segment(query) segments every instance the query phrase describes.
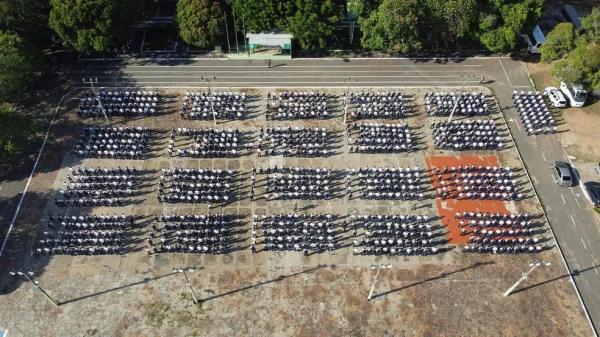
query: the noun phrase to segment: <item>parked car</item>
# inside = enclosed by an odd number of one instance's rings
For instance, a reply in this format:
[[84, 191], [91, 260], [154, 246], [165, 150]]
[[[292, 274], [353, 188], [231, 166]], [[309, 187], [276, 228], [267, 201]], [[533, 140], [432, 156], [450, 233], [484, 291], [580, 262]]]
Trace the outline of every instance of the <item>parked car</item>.
[[596, 182], [589, 181], [584, 183], [584, 189], [586, 197], [591, 202], [594, 207], [600, 207], [600, 183]]
[[559, 108], [566, 107], [567, 105], [567, 100], [566, 100], [564, 95], [563, 94], [558, 88], [554, 87], [547, 87], [543, 92], [547, 95], [551, 102], [553, 106]]
[[561, 81], [560, 86], [561, 91], [562, 91], [569, 101], [569, 104], [573, 107], [581, 107], [584, 105], [587, 98], [587, 93], [580, 84], [572, 84]]
[[570, 166], [568, 163], [560, 161], [555, 161], [553, 167], [553, 173], [555, 177], [558, 184], [562, 186], [569, 187], [573, 186], [574, 182], [573, 181], [573, 177]]

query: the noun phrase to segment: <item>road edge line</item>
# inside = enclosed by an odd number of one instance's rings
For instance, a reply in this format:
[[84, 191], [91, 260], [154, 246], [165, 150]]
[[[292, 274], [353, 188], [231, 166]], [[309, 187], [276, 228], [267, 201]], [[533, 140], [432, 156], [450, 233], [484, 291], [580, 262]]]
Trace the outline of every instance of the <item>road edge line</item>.
[[533, 183], [527, 166], [516, 143], [512, 132], [508, 124], [504, 115], [504, 110], [500, 107], [495, 94], [494, 99], [500, 111], [500, 113], [510, 135], [512, 143], [514, 145], [520, 160], [524, 168], [530, 184], [532, 187], [536, 198], [541, 207], [546, 221], [554, 239], [559, 252], [570, 279], [589, 324], [592, 330], [594, 337], [598, 337], [598, 333], [589, 313], [576, 282], [575, 281], [558, 240], [553, 229], [547, 214], [546, 208], [539, 197], [537, 189]]

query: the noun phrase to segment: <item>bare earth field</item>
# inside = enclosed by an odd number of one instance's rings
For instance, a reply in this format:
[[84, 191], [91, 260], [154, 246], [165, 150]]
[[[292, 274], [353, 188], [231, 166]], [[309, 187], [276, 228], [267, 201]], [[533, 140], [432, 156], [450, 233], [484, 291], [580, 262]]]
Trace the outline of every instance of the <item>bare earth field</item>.
[[[349, 154], [339, 101], [334, 103], [337, 116], [326, 121], [265, 122], [266, 90], [248, 91], [255, 96], [252, 119], [233, 122], [220, 122], [218, 127], [254, 131], [262, 127], [285, 125], [320, 126], [338, 132], [339, 138], [332, 156], [324, 158], [259, 157], [250, 153], [234, 159], [174, 159], [167, 156], [168, 135], [171, 128], [184, 125], [189, 128], [212, 127], [211, 121], [182, 121], [179, 116], [179, 92], [165, 93], [170, 97], [164, 115], [151, 118], [124, 120], [115, 118], [115, 125], [138, 125], [156, 128], [150, 159], [142, 161], [80, 160], [68, 153], [83, 127], [95, 122], [79, 120], [72, 111], [61, 115], [32, 182], [7, 249], [7, 259], [2, 261], [2, 269], [22, 267], [36, 272], [36, 279], [60, 305], [57, 309], [29, 284], [2, 274], [0, 278], [0, 327], [8, 330], [10, 336], [371, 336], [588, 336], [592, 333], [549, 231], [542, 234], [551, 248], [538, 255], [474, 255], [461, 252], [460, 246], [445, 244], [446, 252], [432, 256], [390, 257], [353, 256], [350, 247], [304, 257], [301, 253], [249, 252], [251, 215], [299, 212], [340, 214], [413, 214], [438, 215], [433, 191], [429, 191], [426, 200], [417, 202], [364, 200], [340, 196], [328, 202], [249, 200], [250, 183], [243, 183], [238, 200], [217, 211], [243, 216], [245, 224], [237, 250], [227, 255], [164, 254], [149, 256], [142, 247], [154, 215], [173, 213], [207, 213], [206, 205], [164, 205], [157, 201], [158, 172], [133, 205], [117, 208], [81, 208], [65, 210], [69, 214], [125, 213], [139, 216], [141, 220], [130, 252], [122, 256], [69, 257], [59, 256], [49, 258], [31, 257], [30, 252], [44, 227], [41, 222], [50, 214], [65, 213], [54, 205], [53, 197], [66, 179], [67, 168], [77, 166], [130, 166], [153, 171], [171, 167], [227, 168], [244, 172], [246, 178], [253, 167], [284, 166], [324, 167], [338, 169], [366, 167], [426, 167], [426, 157], [460, 154], [433, 149], [429, 125], [434, 118], [426, 118], [422, 108], [422, 91], [405, 89], [416, 110], [406, 119], [386, 123], [409, 123], [421, 144], [419, 151], [392, 155]], [[501, 116], [497, 113], [493, 116], [509, 146], [499, 152], [466, 152], [459, 155], [497, 155], [501, 164], [519, 168], [520, 163]], [[527, 199], [506, 204], [510, 211], [537, 213], [542, 211], [527, 183], [521, 188]], [[534, 260], [549, 261], [550, 267], [537, 269], [510, 297], [501, 295]], [[376, 263], [390, 263], [393, 267], [381, 272], [373, 300], [366, 300], [374, 273], [368, 266]], [[202, 302], [195, 305], [184, 276], [172, 269], [184, 266], [196, 269], [189, 274], [190, 284]], [[348, 244], [353, 239], [347, 232], [341, 239]], [[519, 181], [527, 182], [522, 174]], [[332, 90], [337, 96], [343, 92]]]
[[[562, 142], [570, 156], [575, 157], [578, 161], [591, 162], [599, 161], [600, 155], [600, 144], [594, 141], [590, 142], [589, 139], [595, 139], [600, 123], [600, 101], [589, 96], [588, 103], [582, 108], [573, 108], [561, 109], [561, 114], [565, 123], [565, 129], [569, 131], [561, 134]], [[558, 84], [550, 72], [550, 65], [541, 63], [526, 63], [531, 76], [535, 83], [537, 90], [542, 90], [549, 86], [553, 86], [558, 87]]]

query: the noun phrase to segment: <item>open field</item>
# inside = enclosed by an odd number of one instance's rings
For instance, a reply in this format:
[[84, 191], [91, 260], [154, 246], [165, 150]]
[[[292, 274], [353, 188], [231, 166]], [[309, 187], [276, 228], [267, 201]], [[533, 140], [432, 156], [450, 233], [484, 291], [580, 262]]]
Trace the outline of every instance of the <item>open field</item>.
[[[597, 127], [600, 123], [600, 101], [596, 98], [590, 96], [585, 106], [581, 108], [572, 108], [560, 109], [565, 122], [565, 127], [569, 132], [563, 133], [561, 137], [564, 145], [569, 154], [580, 161], [594, 162], [600, 158], [600, 143], [591, 140], [597, 132]], [[542, 63], [528, 63], [527, 65], [537, 89], [541, 91], [550, 86], [558, 87], [559, 85], [550, 72], [550, 65]]]
[[[225, 255], [146, 254], [142, 243], [149, 233], [150, 222], [155, 215], [171, 213], [207, 213], [206, 204], [184, 205], [160, 204], [157, 199], [158, 172], [133, 205], [117, 208], [80, 208], [66, 210], [71, 214], [125, 213], [139, 216], [142, 224], [136, 230], [136, 242], [127, 255], [83, 257], [58, 256], [50, 258], [30, 257], [30, 252], [44, 227], [41, 223], [48, 215], [65, 211], [54, 206], [53, 199], [65, 180], [68, 167], [127, 166], [153, 171], [171, 167], [224, 168], [243, 171], [246, 178], [253, 167], [282, 166], [325, 167], [333, 169], [368, 167], [426, 167], [427, 158], [459, 154], [434, 149], [429, 126], [434, 119], [425, 117], [422, 101], [423, 89], [404, 89], [416, 110], [410, 117], [395, 122], [409, 124], [419, 140], [419, 151], [390, 155], [349, 153], [340, 100], [334, 103], [337, 116], [328, 120], [283, 122], [265, 121], [266, 89], [252, 89], [247, 92], [255, 97], [252, 118], [234, 122], [220, 122], [218, 127], [254, 131], [262, 127], [296, 125], [325, 127], [339, 135], [332, 157], [318, 158], [257, 157], [254, 153], [231, 159], [191, 159], [169, 158], [166, 150], [170, 128], [184, 125], [190, 128], [211, 127], [213, 122], [182, 121], [178, 113], [180, 91], [167, 91], [170, 102], [162, 116], [129, 120], [115, 119], [115, 125], [149, 126], [155, 130], [150, 158], [142, 161], [81, 160], [68, 153], [84, 125], [93, 124], [92, 120], [81, 121], [73, 112], [74, 104], [60, 118], [30, 188], [30, 193], [22, 207], [22, 216], [9, 244], [5, 264], [35, 270], [40, 283], [61, 305], [56, 309], [29, 285], [1, 275], [0, 320], [11, 336], [165, 336], [441, 336], [590, 336], [590, 329], [556, 248], [534, 255], [468, 255], [452, 244], [443, 245], [450, 251], [431, 256], [383, 257], [354, 256], [350, 247], [305, 257], [300, 253], [260, 252], [252, 255], [248, 247], [251, 215], [300, 212], [340, 214], [411, 214], [440, 215], [432, 190], [426, 200], [414, 202], [364, 200], [339, 196], [329, 201], [249, 201], [249, 183], [243, 183], [237, 201], [213, 211], [243, 216], [245, 225], [235, 252]], [[501, 113], [497, 112], [492, 118], [499, 124], [506, 148], [499, 152], [481, 151], [459, 153], [473, 156], [496, 155], [499, 163], [523, 170]], [[538, 269], [517, 292], [506, 298], [501, 296], [533, 259], [548, 261], [552, 266]], [[517, 212], [541, 213], [530, 185], [524, 184], [523, 191], [527, 198], [523, 201], [506, 203], [507, 209]], [[394, 267], [381, 272], [374, 299], [369, 303], [366, 298], [374, 274], [369, 265], [389, 262]], [[194, 266], [196, 271], [189, 274], [191, 283], [202, 303], [195, 306], [183, 275], [173, 273], [172, 268]], [[555, 244], [547, 230], [543, 235], [552, 248]], [[341, 239], [348, 244], [352, 239], [346, 232]], [[344, 90], [329, 89], [339, 96]], [[520, 182], [527, 183], [526, 176], [520, 175]]]

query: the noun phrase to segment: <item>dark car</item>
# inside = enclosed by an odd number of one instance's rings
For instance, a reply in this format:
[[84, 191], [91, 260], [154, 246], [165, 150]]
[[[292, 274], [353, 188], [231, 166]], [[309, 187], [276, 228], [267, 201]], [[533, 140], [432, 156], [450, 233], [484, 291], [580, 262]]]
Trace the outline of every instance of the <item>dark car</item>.
[[594, 207], [600, 207], [600, 183], [596, 182], [593, 182], [589, 181], [591, 182], [586, 182], [584, 183], [584, 187], [586, 194], [586, 196], [590, 201]]
[[573, 177], [570, 166], [567, 162], [556, 161], [553, 166], [553, 173], [556, 178], [558, 184], [562, 186], [569, 187], [573, 186], [574, 182], [573, 181]]

